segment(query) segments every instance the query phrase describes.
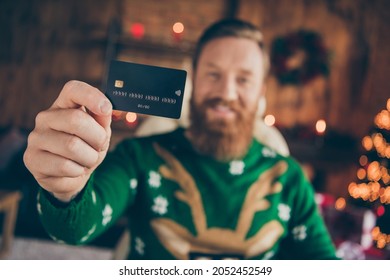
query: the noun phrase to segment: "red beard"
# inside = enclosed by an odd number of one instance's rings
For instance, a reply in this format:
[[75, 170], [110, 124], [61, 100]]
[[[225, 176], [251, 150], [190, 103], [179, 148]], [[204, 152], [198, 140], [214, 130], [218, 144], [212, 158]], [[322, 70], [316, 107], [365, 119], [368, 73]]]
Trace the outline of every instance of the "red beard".
[[[194, 98], [191, 98], [190, 107], [190, 116], [191, 124], [188, 131], [192, 143], [194, 147], [199, 153], [210, 156], [221, 161], [229, 161], [235, 159], [241, 158], [246, 155], [252, 141], [254, 124], [257, 107], [252, 111], [242, 105], [237, 101], [225, 101], [219, 98], [210, 99], [206, 100], [200, 104], [195, 104]], [[210, 120], [207, 116], [207, 108], [215, 106], [218, 104], [228, 106], [235, 114], [235, 118], [233, 121], [229, 120]]]

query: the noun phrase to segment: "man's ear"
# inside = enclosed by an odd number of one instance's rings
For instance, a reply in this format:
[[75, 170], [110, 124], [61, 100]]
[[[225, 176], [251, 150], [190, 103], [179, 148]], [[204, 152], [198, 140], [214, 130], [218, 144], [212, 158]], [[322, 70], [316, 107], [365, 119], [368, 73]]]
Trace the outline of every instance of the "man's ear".
[[189, 75], [190, 75], [190, 77], [192, 85], [194, 85], [195, 80], [196, 70], [194, 67], [192, 67]]
[[267, 86], [265, 82], [264, 82], [262, 86], [260, 92], [261, 90], [260, 95], [260, 97], [264, 97], [265, 99], [266, 89], [267, 91]]

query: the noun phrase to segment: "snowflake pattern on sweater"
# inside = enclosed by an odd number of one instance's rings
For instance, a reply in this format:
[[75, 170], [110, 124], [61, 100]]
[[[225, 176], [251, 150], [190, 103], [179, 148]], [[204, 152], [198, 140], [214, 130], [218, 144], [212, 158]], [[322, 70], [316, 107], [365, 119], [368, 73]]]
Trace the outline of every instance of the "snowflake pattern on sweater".
[[242, 159], [229, 162], [219, 162], [207, 157], [198, 155], [184, 136], [184, 129], [179, 129], [171, 133], [139, 139], [129, 139], [118, 145], [114, 152], [110, 153], [98, 168], [77, 198], [66, 206], [58, 204], [51, 196], [43, 191], [39, 201], [42, 222], [49, 233], [57, 239], [73, 244], [92, 241], [124, 214], [128, 215], [133, 247], [128, 258], [157, 259], [224, 259], [240, 258], [247, 259], [336, 259], [334, 247], [315, 203], [312, 186], [305, 178], [298, 164], [291, 157], [284, 157], [254, 140], [246, 156]]

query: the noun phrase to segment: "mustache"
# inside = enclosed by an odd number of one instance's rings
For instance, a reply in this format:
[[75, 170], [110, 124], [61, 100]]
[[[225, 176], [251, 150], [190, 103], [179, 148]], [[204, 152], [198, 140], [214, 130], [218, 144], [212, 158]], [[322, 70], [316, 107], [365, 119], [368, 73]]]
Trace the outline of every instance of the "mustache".
[[202, 104], [201, 104], [203, 108], [210, 107], [214, 107], [220, 105], [228, 107], [231, 110], [238, 114], [240, 114], [242, 109], [242, 107], [239, 101], [232, 101], [226, 100], [219, 98], [213, 98], [203, 101]]

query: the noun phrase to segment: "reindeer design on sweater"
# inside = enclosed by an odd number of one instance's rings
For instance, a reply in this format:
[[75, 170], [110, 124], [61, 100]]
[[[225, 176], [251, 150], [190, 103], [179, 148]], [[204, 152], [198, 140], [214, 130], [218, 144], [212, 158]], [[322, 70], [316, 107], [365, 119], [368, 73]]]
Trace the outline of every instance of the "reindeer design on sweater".
[[258, 179], [252, 184], [248, 190], [241, 209], [235, 230], [220, 228], [208, 228], [205, 212], [201, 196], [194, 180], [190, 174], [176, 158], [166, 150], [155, 143], [154, 148], [157, 153], [166, 163], [160, 166], [159, 170], [164, 178], [175, 181], [179, 185], [181, 189], [175, 193], [175, 198], [189, 205], [196, 232], [196, 236], [187, 229], [169, 218], [158, 218], [151, 221], [151, 225], [156, 235], [165, 248], [174, 256], [178, 259], [189, 259], [191, 253], [238, 255], [248, 258], [253, 257], [270, 250], [283, 233], [284, 229], [280, 222], [276, 220], [269, 221], [254, 235], [246, 240], [246, 237], [256, 212], [267, 210], [270, 206], [269, 201], [265, 199], [266, 195], [277, 193], [282, 190], [282, 186], [280, 182], [274, 182], [274, 179], [283, 174], [287, 169], [287, 163], [283, 161], [278, 162], [277, 164], [260, 175]]

